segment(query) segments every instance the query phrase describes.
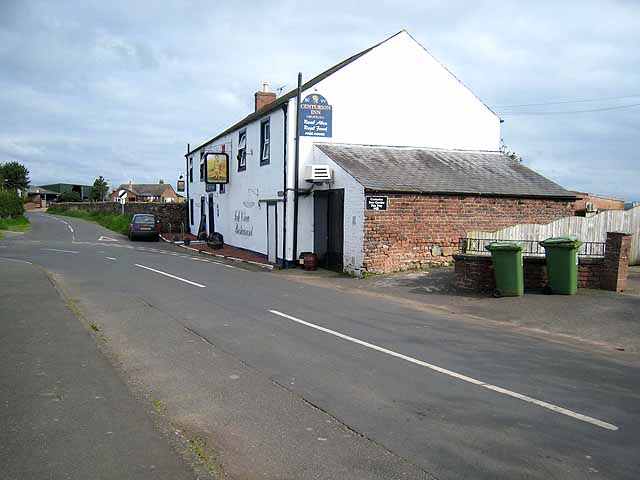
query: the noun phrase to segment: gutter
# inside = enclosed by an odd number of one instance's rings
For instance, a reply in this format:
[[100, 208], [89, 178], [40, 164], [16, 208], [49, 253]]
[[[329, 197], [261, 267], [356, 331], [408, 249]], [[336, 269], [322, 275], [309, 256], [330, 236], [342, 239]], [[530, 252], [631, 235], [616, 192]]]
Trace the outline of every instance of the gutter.
[[282, 243], [283, 247], [282, 256], [282, 268], [287, 268], [286, 250], [287, 232], [287, 161], [288, 145], [287, 141], [288, 133], [288, 107], [289, 103], [287, 100], [282, 107], [284, 116], [283, 149], [284, 153], [283, 158], [283, 190], [284, 194], [283, 201], [283, 239]]
[[295, 149], [294, 178], [294, 209], [293, 232], [293, 250], [292, 255], [294, 263], [297, 259], [298, 241], [298, 220], [299, 180], [299, 166], [300, 124], [299, 119], [302, 84], [302, 73], [298, 72], [298, 82], [296, 96], [296, 126]]

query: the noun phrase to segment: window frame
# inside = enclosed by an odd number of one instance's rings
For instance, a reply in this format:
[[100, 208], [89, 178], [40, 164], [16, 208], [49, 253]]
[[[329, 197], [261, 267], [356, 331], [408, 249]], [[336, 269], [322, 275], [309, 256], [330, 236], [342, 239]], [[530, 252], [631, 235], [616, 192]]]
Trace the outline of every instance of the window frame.
[[[246, 128], [239, 131], [238, 136], [237, 162], [237, 170], [238, 172], [242, 171], [246, 171], [247, 165], [247, 130]], [[244, 134], [244, 147], [242, 148], [240, 147], [242, 143], [242, 137]]]
[[205, 157], [206, 153], [202, 152], [200, 154], [200, 165], [199, 169], [200, 175], [200, 182], [203, 183], [205, 182]]
[[193, 157], [190, 157], [189, 162], [189, 183], [193, 183]]
[[[261, 121], [260, 126], [260, 166], [267, 165], [270, 163], [270, 139], [271, 137], [270, 132], [270, 117], [269, 117]], [[265, 148], [267, 148], [266, 157], [265, 159]]]
[[189, 208], [190, 212], [190, 225], [193, 226], [194, 224], [194, 199], [192, 198], [190, 198]]

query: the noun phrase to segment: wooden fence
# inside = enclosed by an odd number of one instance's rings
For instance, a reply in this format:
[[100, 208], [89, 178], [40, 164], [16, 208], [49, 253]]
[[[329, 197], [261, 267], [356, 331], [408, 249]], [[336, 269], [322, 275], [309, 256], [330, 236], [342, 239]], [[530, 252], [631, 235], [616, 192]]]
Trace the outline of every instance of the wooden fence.
[[521, 224], [504, 228], [493, 232], [486, 232], [476, 231], [467, 233], [467, 237], [476, 239], [517, 240], [539, 241], [551, 237], [572, 235], [585, 242], [605, 242], [607, 232], [622, 232], [632, 234], [630, 258], [630, 265], [640, 265], [640, 207], [635, 207], [626, 211], [606, 211], [589, 218], [581, 217], [565, 217], [545, 225], [531, 224]]

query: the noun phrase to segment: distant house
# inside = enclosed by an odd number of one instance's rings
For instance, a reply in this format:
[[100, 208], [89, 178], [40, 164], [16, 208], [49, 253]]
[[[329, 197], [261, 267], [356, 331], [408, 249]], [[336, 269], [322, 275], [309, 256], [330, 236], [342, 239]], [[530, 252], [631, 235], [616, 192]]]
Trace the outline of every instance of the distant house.
[[122, 184], [111, 193], [109, 197], [110, 201], [118, 201], [119, 193], [123, 190], [127, 192], [125, 202], [149, 202], [172, 203], [181, 203], [181, 199], [170, 184], [159, 183], [157, 184]]
[[89, 201], [91, 193], [92, 186], [88, 185], [73, 184], [63, 183], [57, 183], [55, 184], [42, 185], [38, 188], [49, 190], [55, 192], [59, 194], [66, 193], [72, 193], [74, 192], [79, 194], [82, 200]]
[[625, 201], [623, 200], [585, 192], [574, 191], [577, 198], [574, 204], [574, 212], [576, 216], [591, 216], [601, 211], [612, 210], [625, 210]]

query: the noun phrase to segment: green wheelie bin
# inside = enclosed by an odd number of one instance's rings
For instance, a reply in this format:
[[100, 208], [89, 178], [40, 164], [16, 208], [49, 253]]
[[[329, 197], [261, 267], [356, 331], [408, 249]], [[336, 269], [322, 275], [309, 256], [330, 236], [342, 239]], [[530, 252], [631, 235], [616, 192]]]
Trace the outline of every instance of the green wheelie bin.
[[494, 297], [511, 296], [522, 296], [524, 292], [522, 249], [522, 245], [516, 242], [498, 241], [490, 244], [485, 247], [491, 253], [496, 283], [496, 288], [494, 292]]
[[548, 282], [547, 289], [550, 293], [559, 294], [572, 295], [577, 292], [578, 282], [578, 250], [583, 242], [573, 237], [557, 237], [549, 238], [538, 243], [545, 248]]

